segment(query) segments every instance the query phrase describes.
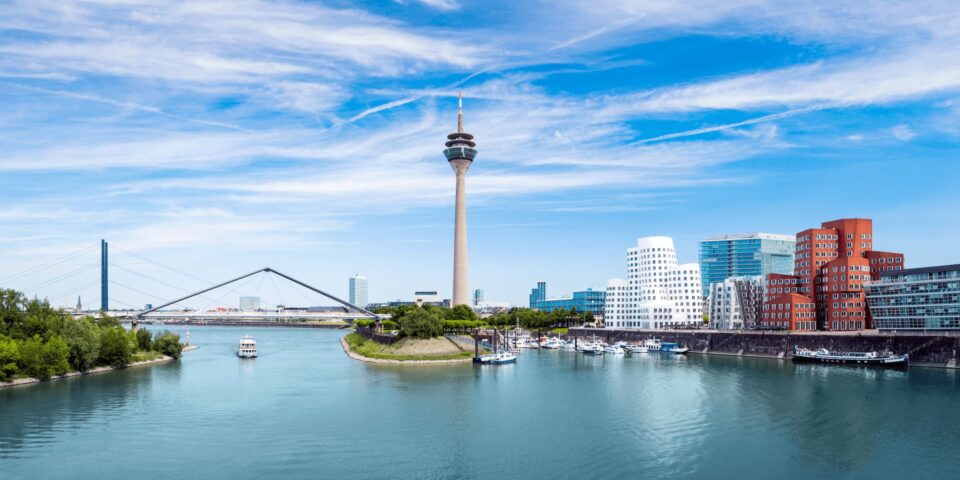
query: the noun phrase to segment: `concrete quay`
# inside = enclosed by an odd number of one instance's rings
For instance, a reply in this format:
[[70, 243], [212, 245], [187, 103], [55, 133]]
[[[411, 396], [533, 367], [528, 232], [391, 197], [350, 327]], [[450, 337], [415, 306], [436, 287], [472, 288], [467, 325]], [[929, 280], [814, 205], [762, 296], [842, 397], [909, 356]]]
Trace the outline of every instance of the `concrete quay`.
[[567, 339], [589, 340], [595, 336], [609, 343], [620, 341], [635, 343], [656, 337], [664, 341], [680, 343], [690, 349], [690, 353], [747, 356], [777, 359], [787, 359], [794, 345], [810, 349], [825, 348], [832, 351], [891, 351], [897, 353], [906, 353], [910, 355], [910, 365], [945, 368], [957, 368], [960, 361], [960, 335], [932, 334], [928, 332], [885, 334], [862, 332], [858, 333], [816, 332], [794, 334], [782, 332], [748, 331], [685, 330], [648, 330], [593, 328], [570, 328]]

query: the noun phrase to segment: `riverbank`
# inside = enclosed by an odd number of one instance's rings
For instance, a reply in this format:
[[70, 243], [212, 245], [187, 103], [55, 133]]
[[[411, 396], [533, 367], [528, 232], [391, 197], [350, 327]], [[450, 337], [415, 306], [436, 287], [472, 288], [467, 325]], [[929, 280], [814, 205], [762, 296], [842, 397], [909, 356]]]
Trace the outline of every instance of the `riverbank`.
[[[336, 329], [343, 329], [351, 326], [346, 322], [319, 322], [309, 323], [305, 322], [301, 323], [260, 321], [233, 322], [227, 321], [190, 321], [164, 322], [140, 322], [141, 325], [172, 326], [212, 326], [235, 327], [270, 327], [303, 328]], [[131, 319], [120, 319], [121, 323], [126, 324], [131, 324]]]
[[679, 343], [689, 348], [691, 353], [710, 355], [740, 356], [775, 359], [788, 359], [794, 346], [816, 350], [822, 348], [834, 351], [887, 351], [910, 354], [910, 366], [945, 368], [957, 368], [960, 361], [960, 336], [920, 334], [895, 334], [824, 332], [811, 332], [799, 334], [756, 331], [726, 332], [703, 330], [696, 331], [596, 329], [590, 328], [571, 328], [567, 336], [570, 340], [576, 339], [585, 340], [596, 337], [610, 343], [621, 341], [636, 343], [653, 338]]
[[[453, 364], [472, 363], [472, 353], [462, 349], [453, 342], [445, 338], [427, 340], [405, 339], [394, 345], [381, 345], [354, 332], [340, 338], [340, 342], [346, 354], [352, 359], [368, 363], [381, 364]], [[436, 351], [435, 347], [420, 348], [427, 345], [421, 342], [429, 342], [436, 340], [449, 343], [454, 349], [445, 349], [445, 353], [455, 351], [458, 353], [424, 354], [425, 351]], [[384, 353], [388, 351], [395, 353]]]
[[[62, 375], [54, 375], [47, 381], [52, 381], [96, 374], [105, 373], [117, 370], [117, 368], [108, 366], [102, 366], [93, 368], [83, 372], [75, 371], [66, 373]], [[41, 380], [30, 377], [15, 379], [8, 382], [0, 382], [0, 388], [31, 385], [41, 383]], [[122, 368], [138, 367], [156, 364], [174, 360], [174, 358], [161, 354], [159, 357], [141, 361], [133, 362]], [[184, 353], [200, 348], [195, 345], [185, 345], [183, 349]]]

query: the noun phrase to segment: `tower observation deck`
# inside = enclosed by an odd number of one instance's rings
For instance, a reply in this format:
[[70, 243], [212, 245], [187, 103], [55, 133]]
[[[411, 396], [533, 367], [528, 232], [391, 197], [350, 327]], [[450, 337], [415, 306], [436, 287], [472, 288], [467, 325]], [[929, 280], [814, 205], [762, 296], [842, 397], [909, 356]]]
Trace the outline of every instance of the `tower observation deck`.
[[469, 305], [470, 301], [468, 282], [468, 268], [466, 214], [466, 192], [465, 177], [477, 153], [473, 135], [463, 131], [462, 92], [459, 96], [458, 111], [458, 124], [457, 131], [448, 135], [445, 145], [444, 154], [456, 175], [455, 239], [454, 250], [453, 292], [452, 305]]

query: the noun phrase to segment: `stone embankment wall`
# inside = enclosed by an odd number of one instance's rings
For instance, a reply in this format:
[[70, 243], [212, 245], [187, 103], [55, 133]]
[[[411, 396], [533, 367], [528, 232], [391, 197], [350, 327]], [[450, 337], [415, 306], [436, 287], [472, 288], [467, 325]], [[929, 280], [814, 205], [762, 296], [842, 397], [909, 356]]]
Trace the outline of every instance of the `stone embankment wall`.
[[568, 334], [568, 339], [590, 340], [595, 336], [609, 343], [620, 341], [635, 343], [652, 338], [658, 338], [664, 341], [680, 343], [696, 353], [752, 356], [774, 358], [787, 358], [794, 345], [811, 349], [824, 348], [834, 351], [891, 351], [895, 353], [908, 353], [912, 365], [935, 366], [956, 368], [960, 360], [960, 335], [900, 334], [856, 334], [816, 333], [794, 334], [775, 332], [723, 332], [706, 330], [692, 331], [631, 330], [572, 328]]

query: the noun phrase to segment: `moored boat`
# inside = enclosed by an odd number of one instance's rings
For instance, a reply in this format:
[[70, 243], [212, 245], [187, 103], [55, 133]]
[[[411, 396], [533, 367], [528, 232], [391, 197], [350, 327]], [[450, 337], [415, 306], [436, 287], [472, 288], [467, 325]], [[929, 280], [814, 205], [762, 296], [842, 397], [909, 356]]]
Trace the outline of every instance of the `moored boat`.
[[812, 350], [795, 346], [792, 353], [792, 358], [794, 362], [838, 364], [850, 364], [895, 367], [906, 367], [909, 362], [909, 354], [894, 354], [890, 352], [832, 352], [824, 348]]
[[480, 356], [474, 358], [474, 363], [489, 364], [504, 364], [516, 362], [517, 357], [513, 354], [509, 352], [501, 352]]

